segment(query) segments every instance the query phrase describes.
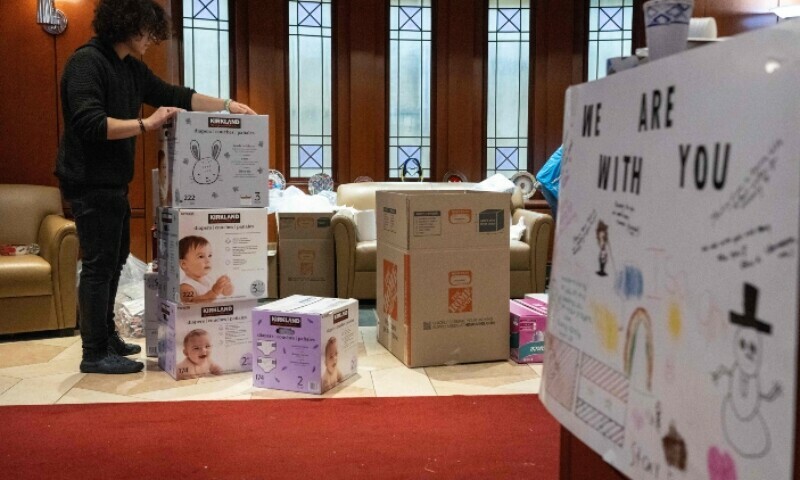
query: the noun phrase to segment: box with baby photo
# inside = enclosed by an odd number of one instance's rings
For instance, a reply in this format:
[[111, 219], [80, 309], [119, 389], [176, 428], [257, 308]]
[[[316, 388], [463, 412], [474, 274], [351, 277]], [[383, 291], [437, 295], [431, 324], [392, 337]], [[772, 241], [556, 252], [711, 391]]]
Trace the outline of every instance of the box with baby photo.
[[193, 112], [179, 112], [175, 118], [164, 126], [159, 154], [160, 190], [161, 205], [188, 208], [263, 207], [268, 206], [268, 117], [263, 115], [239, 115]]
[[160, 208], [158, 216], [159, 228], [159, 297], [183, 304], [202, 303], [227, 303], [232, 301], [265, 298], [268, 278], [267, 208], [207, 209], [184, 209]]
[[354, 299], [342, 299], [295, 295], [255, 308], [252, 313], [253, 321], [253, 385], [259, 387], [319, 394], [332, 388], [357, 372], [358, 340], [358, 301]]
[[159, 314], [159, 337], [158, 360], [159, 367], [177, 380], [182, 380], [235, 372], [250, 371], [252, 367], [252, 329], [251, 312], [258, 302], [253, 300], [223, 304], [203, 305], [182, 305], [161, 299]]

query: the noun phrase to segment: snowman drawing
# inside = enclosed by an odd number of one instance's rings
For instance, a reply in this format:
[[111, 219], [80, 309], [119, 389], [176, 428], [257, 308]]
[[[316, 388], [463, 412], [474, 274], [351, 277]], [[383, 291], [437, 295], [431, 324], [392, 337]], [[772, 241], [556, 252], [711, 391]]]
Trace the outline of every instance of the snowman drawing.
[[195, 159], [195, 163], [192, 170], [192, 177], [196, 183], [204, 185], [211, 184], [217, 181], [219, 178], [221, 168], [218, 160], [221, 150], [221, 142], [217, 139], [212, 145], [211, 157], [202, 158], [200, 150], [200, 144], [195, 140], [190, 141], [190, 151]]
[[756, 316], [758, 289], [749, 283], [744, 284], [744, 314], [730, 311], [730, 322], [738, 326], [734, 342], [735, 363], [730, 367], [723, 365], [717, 368], [711, 375], [715, 385], [722, 375], [729, 377], [728, 390], [723, 402], [721, 411], [723, 432], [728, 443], [741, 455], [748, 458], [760, 458], [767, 454], [771, 446], [770, 433], [767, 425], [759, 410], [762, 400], [770, 402], [782, 393], [782, 386], [776, 382], [768, 393], [762, 393], [759, 372], [763, 358], [762, 335], [771, 335], [771, 325], [760, 320]]

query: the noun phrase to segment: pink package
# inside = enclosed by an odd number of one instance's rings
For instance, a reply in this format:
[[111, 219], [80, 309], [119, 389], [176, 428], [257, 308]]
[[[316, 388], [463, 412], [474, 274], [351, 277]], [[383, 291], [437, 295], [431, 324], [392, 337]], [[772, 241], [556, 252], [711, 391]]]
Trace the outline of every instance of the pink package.
[[547, 320], [547, 303], [538, 299], [530, 298], [510, 300], [511, 342], [511, 358], [518, 363], [542, 363], [544, 355], [544, 336]]

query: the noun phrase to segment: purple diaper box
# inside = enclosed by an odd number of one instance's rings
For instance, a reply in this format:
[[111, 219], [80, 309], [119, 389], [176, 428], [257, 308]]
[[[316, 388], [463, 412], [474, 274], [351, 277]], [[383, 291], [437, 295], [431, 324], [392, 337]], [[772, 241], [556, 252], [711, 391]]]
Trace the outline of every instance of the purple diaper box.
[[518, 363], [542, 363], [544, 355], [544, 336], [547, 320], [547, 301], [535, 298], [510, 299], [511, 340], [511, 358]]
[[357, 372], [358, 338], [358, 301], [354, 299], [343, 299], [293, 295], [258, 307], [252, 310], [253, 332], [253, 384], [257, 387], [321, 394]]

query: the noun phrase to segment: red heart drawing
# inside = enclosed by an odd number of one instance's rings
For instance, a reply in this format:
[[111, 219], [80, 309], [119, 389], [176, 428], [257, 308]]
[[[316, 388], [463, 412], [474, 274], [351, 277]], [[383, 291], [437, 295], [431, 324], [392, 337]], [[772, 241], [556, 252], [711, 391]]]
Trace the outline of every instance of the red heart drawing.
[[709, 480], [737, 480], [735, 463], [732, 457], [727, 452], [723, 452], [715, 447], [711, 447], [708, 452], [707, 461], [709, 476]]

